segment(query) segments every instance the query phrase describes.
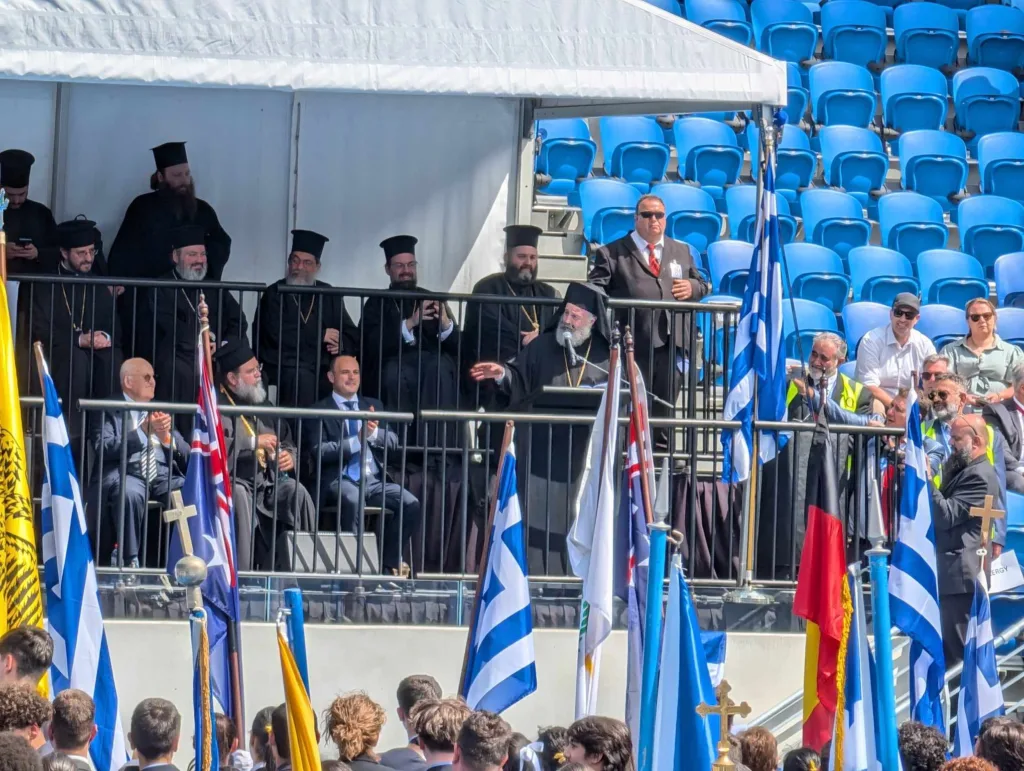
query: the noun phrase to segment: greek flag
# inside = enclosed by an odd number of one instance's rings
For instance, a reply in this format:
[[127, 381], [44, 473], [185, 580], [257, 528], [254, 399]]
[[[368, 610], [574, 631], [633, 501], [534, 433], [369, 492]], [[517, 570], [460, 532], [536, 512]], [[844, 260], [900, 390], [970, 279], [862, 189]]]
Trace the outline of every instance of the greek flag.
[[[762, 201], [757, 215], [755, 245], [737, 329], [730, 390], [725, 403], [725, 419], [741, 421], [741, 427], [722, 435], [725, 482], [740, 482], [749, 478], [753, 462], [751, 456], [753, 440], [753, 402], [755, 389], [758, 397], [757, 420], [782, 421], [786, 419], [786, 378], [784, 354], [780, 233], [775, 192], [775, 160], [772, 152], [766, 165]], [[786, 435], [764, 432], [760, 436], [759, 455], [762, 463], [772, 459], [785, 443]]]
[[900, 504], [899, 530], [891, 562], [889, 589], [893, 624], [911, 639], [910, 660], [910, 706], [912, 719], [945, 731], [940, 694], [943, 688], [945, 667], [939, 607], [935, 536], [919, 407], [916, 392], [912, 391], [907, 400], [907, 422], [905, 440], [905, 467]]
[[485, 577], [470, 630], [471, 642], [468, 648], [466, 671], [462, 695], [470, 708], [500, 713], [537, 689], [536, 663], [532, 630], [532, 611], [526, 564], [525, 531], [518, 497], [515, 446], [510, 442], [502, 463], [498, 487], [496, 513], [491, 533]]
[[128, 757], [121, 721], [113, 671], [100, 608], [96, 575], [84, 518], [84, 510], [67, 432], [55, 386], [44, 362], [42, 368], [45, 415], [42, 428], [44, 448], [44, 475], [42, 491], [42, 515], [44, 578], [46, 586], [48, 626], [55, 645], [51, 673], [54, 694], [73, 687], [89, 694], [95, 702], [97, 735], [90, 745], [91, 760], [98, 771], [115, 771], [124, 765]]
[[843, 712], [837, 714], [836, 735], [843, 734], [843, 758], [834, 759], [831, 767], [840, 771], [882, 771], [876, 728], [877, 721], [876, 676], [874, 657], [868, 643], [868, 638], [863, 588], [858, 574], [859, 564], [849, 566], [847, 578], [854, 607], [846, 659], [845, 705]]
[[1004, 714], [1004, 699], [998, 675], [991, 617], [991, 609], [988, 591], [983, 578], [979, 577], [975, 582], [975, 591], [966, 635], [953, 757], [972, 757], [975, 742], [979, 734], [982, 722], [989, 717]]

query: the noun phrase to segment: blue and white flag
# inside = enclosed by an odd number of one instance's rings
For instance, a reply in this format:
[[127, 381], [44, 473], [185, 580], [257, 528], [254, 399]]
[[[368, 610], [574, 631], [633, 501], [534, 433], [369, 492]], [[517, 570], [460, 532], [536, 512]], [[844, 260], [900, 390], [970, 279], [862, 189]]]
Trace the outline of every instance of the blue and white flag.
[[496, 511], [490, 541], [483, 586], [469, 631], [471, 642], [468, 648], [466, 670], [462, 696], [471, 709], [500, 713], [537, 689], [536, 663], [532, 626], [532, 610], [526, 563], [525, 531], [518, 495], [515, 444], [510, 442], [502, 463], [498, 486]]
[[683, 573], [681, 558], [678, 554], [673, 557], [661, 655], [652, 768], [662, 771], [690, 771], [694, 769], [708, 769], [717, 757], [716, 747], [720, 729], [718, 716], [701, 717], [695, 710], [702, 703], [713, 705], [717, 704], [695, 609]]
[[899, 510], [899, 530], [892, 557], [889, 582], [892, 621], [894, 625], [911, 639], [910, 658], [910, 703], [911, 719], [932, 726], [945, 733], [943, 712], [940, 697], [944, 684], [945, 663], [939, 607], [935, 530], [931, 507], [926, 454], [924, 449], [919, 406], [915, 390], [907, 396], [907, 422], [905, 438], [905, 466]]
[[98, 732], [90, 747], [91, 760], [98, 771], [117, 771], [129, 759], [121, 723], [114, 675], [99, 602], [97, 580], [84, 518], [84, 509], [66, 427], [55, 386], [44, 363], [42, 373], [45, 416], [42, 427], [42, 439], [45, 447], [42, 495], [42, 540], [47, 603], [48, 628], [54, 643], [51, 677], [55, 694], [70, 688], [81, 690], [92, 697], [96, 708], [95, 721]]
[[[749, 478], [753, 464], [751, 456], [753, 441], [753, 400], [756, 389], [758, 400], [757, 421], [784, 421], [787, 415], [783, 320], [783, 291], [781, 261], [781, 240], [775, 189], [775, 160], [773, 153], [769, 156], [764, 178], [764, 190], [757, 216], [753, 255], [737, 328], [730, 389], [726, 399], [724, 418], [743, 423], [738, 429], [722, 434], [725, 482], [741, 482]], [[759, 456], [762, 463], [772, 459], [785, 443], [787, 435], [762, 431], [759, 443]]]
[[725, 677], [725, 667], [727, 652], [727, 633], [719, 631], [701, 631], [701, 637], [710, 676], [713, 687], [717, 687]]
[[846, 660], [845, 708], [842, 713], [837, 714], [836, 734], [843, 733], [843, 759], [834, 759], [831, 767], [839, 771], [883, 771], [876, 729], [877, 721], [876, 674], [874, 656], [869, 646], [863, 587], [859, 578], [859, 564], [849, 566], [847, 578], [854, 604]]
[[1005, 713], [1003, 693], [998, 675], [992, 625], [990, 600], [984, 578], [979, 577], [975, 582], [975, 591], [966, 635], [958, 705], [953, 757], [969, 757], [973, 755], [973, 749], [983, 721], [987, 718]]

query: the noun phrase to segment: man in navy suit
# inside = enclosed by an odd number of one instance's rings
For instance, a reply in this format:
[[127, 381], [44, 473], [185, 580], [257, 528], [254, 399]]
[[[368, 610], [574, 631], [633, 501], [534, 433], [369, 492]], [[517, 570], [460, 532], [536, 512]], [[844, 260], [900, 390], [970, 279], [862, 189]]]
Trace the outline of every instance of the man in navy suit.
[[[323, 529], [353, 530], [357, 515], [363, 510], [360, 504], [360, 483], [365, 494], [363, 505], [381, 507], [386, 521], [381, 526], [382, 564], [385, 572], [401, 576], [409, 567], [402, 562], [402, 545], [419, 529], [421, 507], [417, 498], [398, 484], [390, 480], [387, 463], [400, 461], [399, 439], [393, 431], [373, 420], [366, 421], [365, 436], [367, 447], [363, 449], [360, 428], [361, 419], [347, 419], [339, 415], [337, 419], [310, 420], [302, 432], [308, 457], [319, 460], [319, 503], [321, 508], [337, 504], [340, 517], [336, 521], [320, 524]], [[375, 411], [383, 408], [378, 400], [359, 395], [360, 369], [356, 358], [340, 354], [332, 361], [328, 377], [333, 389], [332, 395], [314, 405], [317, 409], [336, 409], [340, 412], [353, 411]]]

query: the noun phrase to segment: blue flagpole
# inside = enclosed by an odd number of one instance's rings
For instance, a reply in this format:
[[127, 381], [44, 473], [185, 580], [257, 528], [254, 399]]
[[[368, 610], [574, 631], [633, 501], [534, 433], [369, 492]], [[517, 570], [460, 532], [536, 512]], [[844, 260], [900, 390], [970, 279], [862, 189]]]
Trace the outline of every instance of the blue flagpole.
[[661, 652], [662, 632], [663, 585], [664, 581], [668, 527], [665, 523], [652, 523], [648, 525], [650, 535], [650, 548], [645, 619], [640, 722], [639, 760], [639, 771], [653, 771], [653, 754], [658, 696], [658, 672]]
[[877, 679], [878, 716], [879, 724], [876, 729], [882, 750], [882, 768], [895, 769], [899, 767], [898, 737], [896, 722], [895, 690], [893, 674], [888, 565], [887, 558], [891, 552], [879, 545], [868, 551], [872, 592], [872, 609]]
[[308, 696], [310, 689], [306, 644], [304, 629], [304, 614], [301, 588], [289, 588], [284, 590], [284, 601], [288, 609], [287, 622], [288, 636], [293, 655]]

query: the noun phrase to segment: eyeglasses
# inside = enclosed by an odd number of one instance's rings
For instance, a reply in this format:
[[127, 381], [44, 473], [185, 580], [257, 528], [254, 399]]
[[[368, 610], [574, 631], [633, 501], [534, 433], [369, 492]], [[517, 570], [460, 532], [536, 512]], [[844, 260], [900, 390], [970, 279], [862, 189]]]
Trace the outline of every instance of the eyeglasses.
[[979, 322], [983, 320], [987, 322], [991, 320], [994, 314], [991, 312], [987, 312], [985, 313], [973, 313], [969, 315], [969, 319], [973, 322]]
[[936, 390], [929, 393], [927, 397], [931, 400], [938, 398], [944, 401], [948, 399], [953, 393], [948, 391], [942, 390]]
[[902, 309], [893, 309], [892, 312], [894, 317], [912, 320], [918, 316], [917, 311], [907, 308]]
[[413, 269], [417, 267], [418, 263], [417, 261], [410, 261], [412, 262], [405, 263], [391, 262], [391, 268], [397, 270]]
[[944, 374], [946, 373], [926, 372], [921, 373], [921, 380], [923, 381], [927, 380], [936, 379], [940, 374]]
[[142, 375], [135, 375], [132, 377], [137, 377], [141, 379], [146, 383], [155, 382], [156, 378], [155, 374], [144, 374]]
[[666, 213], [662, 211], [644, 211], [636, 213], [643, 219], [652, 219], [652, 218], [660, 220], [665, 218]]

